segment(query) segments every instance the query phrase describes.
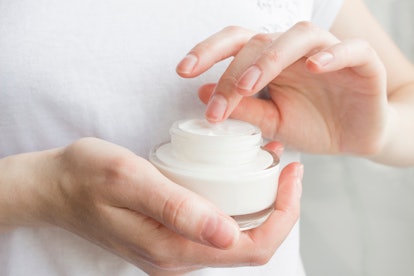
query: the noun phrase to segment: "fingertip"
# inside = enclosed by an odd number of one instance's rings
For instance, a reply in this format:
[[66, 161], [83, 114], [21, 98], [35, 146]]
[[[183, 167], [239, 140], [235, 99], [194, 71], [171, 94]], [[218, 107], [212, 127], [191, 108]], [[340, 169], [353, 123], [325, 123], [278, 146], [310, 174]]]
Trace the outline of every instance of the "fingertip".
[[276, 201], [277, 208], [282, 209], [289, 209], [289, 206], [295, 205], [297, 201], [296, 198], [301, 198], [302, 192], [302, 181], [304, 173], [304, 165], [298, 162], [294, 162], [286, 166], [282, 171], [279, 178], [278, 199], [280, 199]]
[[282, 171], [279, 180], [279, 185], [275, 204], [274, 211], [264, 223], [257, 228], [250, 230], [250, 234], [254, 236], [256, 240], [259, 237], [266, 239], [264, 236], [274, 235], [276, 230], [279, 238], [271, 241], [277, 243], [282, 242], [294, 226], [296, 223], [300, 215], [301, 180], [303, 175], [303, 165], [297, 161], [286, 166]]
[[189, 53], [191, 54], [187, 54], [178, 64], [176, 68], [176, 72], [181, 76], [185, 77], [189, 77], [193, 71], [196, 66], [198, 62], [198, 58], [196, 55]]
[[230, 218], [219, 216], [214, 216], [207, 219], [204, 223], [201, 234], [201, 240], [217, 248], [222, 249], [230, 249], [236, 244], [239, 239], [240, 231], [239, 227], [235, 221]]
[[283, 154], [284, 150], [284, 147], [282, 143], [274, 141], [267, 143], [265, 146], [266, 149], [271, 151], [275, 153], [280, 159]]
[[324, 51], [316, 53], [307, 59], [306, 64], [309, 70], [313, 72], [317, 72], [321, 71], [333, 61], [334, 57], [332, 53], [325, 51]]
[[295, 173], [297, 177], [301, 180], [303, 179], [304, 171], [304, 165], [300, 163], [296, 163], [295, 166]]
[[296, 194], [297, 194], [300, 199], [302, 195], [302, 184], [304, 172], [304, 165], [299, 163], [295, 168], [295, 172], [296, 178], [295, 182], [296, 188]]
[[227, 110], [228, 105], [228, 101], [227, 100], [223, 95], [216, 93], [210, 97], [206, 110], [205, 115], [205, 116], [208, 121], [214, 123], [220, 122], [224, 120], [224, 117]]
[[289, 164], [282, 170], [280, 177], [284, 179], [285, 180], [291, 181], [291, 180], [296, 178], [298, 178], [301, 182], [304, 174], [304, 166], [302, 163], [298, 162], [293, 162]]

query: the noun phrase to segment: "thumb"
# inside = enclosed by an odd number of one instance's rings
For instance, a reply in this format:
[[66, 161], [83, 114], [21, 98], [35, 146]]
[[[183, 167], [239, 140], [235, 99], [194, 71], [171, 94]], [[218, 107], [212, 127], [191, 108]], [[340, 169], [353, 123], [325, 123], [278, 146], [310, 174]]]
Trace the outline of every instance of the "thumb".
[[140, 187], [139, 198], [130, 201], [133, 209], [146, 215], [156, 220], [172, 230], [193, 241], [219, 248], [224, 249], [232, 247], [238, 240], [240, 233], [239, 227], [233, 219], [221, 211], [211, 203], [193, 192], [169, 180], [152, 166], [147, 172], [148, 178], [139, 182], [145, 187]]
[[[302, 191], [302, 187], [301, 183], [303, 175], [303, 165], [296, 162], [288, 165], [283, 169], [280, 175], [276, 201], [275, 204], [275, 210], [271, 215], [260, 227], [250, 230], [251, 237], [260, 242], [261, 237], [274, 236], [270, 243], [266, 240], [267, 245], [276, 249], [281, 244], [296, 223], [300, 215], [300, 199]], [[275, 236], [274, 233], [278, 233], [280, 234]]]

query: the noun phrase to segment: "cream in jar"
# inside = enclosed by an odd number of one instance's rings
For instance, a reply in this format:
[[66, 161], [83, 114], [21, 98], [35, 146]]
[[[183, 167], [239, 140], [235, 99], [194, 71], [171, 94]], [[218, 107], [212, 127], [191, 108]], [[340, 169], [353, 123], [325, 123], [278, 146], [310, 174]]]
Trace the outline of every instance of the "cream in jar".
[[155, 147], [150, 154], [150, 160], [163, 174], [176, 183], [202, 196], [213, 203], [224, 212], [234, 218], [242, 230], [246, 230], [259, 226], [268, 216], [272, 212], [277, 190], [277, 182], [279, 171], [279, 159], [273, 153], [262, 148], [263, 139], [259, 128], [246, 122], [229, 119], [219, 124], [212, 124], [203, 119], [189, 119], [175, 122], [170, 129], [171, 141]]

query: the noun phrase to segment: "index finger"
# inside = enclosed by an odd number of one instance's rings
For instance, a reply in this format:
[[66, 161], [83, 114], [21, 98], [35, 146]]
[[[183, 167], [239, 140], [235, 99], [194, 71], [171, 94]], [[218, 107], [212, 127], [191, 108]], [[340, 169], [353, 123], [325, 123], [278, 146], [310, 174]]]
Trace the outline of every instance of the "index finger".
[[193, 48], [189, 52], [181, 61], [177, 66], [176, 70], [179, 75], [186, 78], [190, 78], [195, 77], [208, 70], [215, 64], [225, 59], [236, 55], [249, 39], [254, 35], [253, 31], [239, 27], [229, 26], [214, 34], [198, 44]]
[[333, 35], [307, 22], [301, 22], [292, 27], [291, 29], [281, 35], [277, 34], [259, 34], [254, 36], [236, 56], [220, 79], [210, 100], [207, 106], [206, 115], [207, 119], [212, 122], [219, 122], [228, 118], [243, 97], [252, 95], [258, 92], [279, 75], [286, 68], [297, 61], [314, 53], [339, 42]]

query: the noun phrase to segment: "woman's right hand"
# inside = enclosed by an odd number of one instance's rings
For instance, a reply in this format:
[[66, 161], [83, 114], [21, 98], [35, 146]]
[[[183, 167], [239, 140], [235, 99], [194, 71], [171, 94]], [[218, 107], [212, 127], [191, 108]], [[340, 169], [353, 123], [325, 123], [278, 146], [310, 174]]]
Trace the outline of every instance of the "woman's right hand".
[[263, 264], [271, 257], [295, 224], [299, 215], [300, 182], [302, 177], [302, 166], [296, 163], [287, 166], [281, 174], [275, 210], [271, 216], [261, 227], [245, 232], [240, 232], [236, 223], [229, 217], [201, 197], [170, 181], [146, 160], [121, 147], [105, 141], [93, 138], [83, 138], [65, 148], [41, 152], [16, 155], [0, 160], [0, 166], [2, 173], [0, 177], [0, 225], [14, 227], [18, 225], [33, 226], [37, 224], [46, 223], [61, 227], [82, 237], [106, 249], [139, 267], [152, 275], [176, 275], [207, 266], [230, 266]]

